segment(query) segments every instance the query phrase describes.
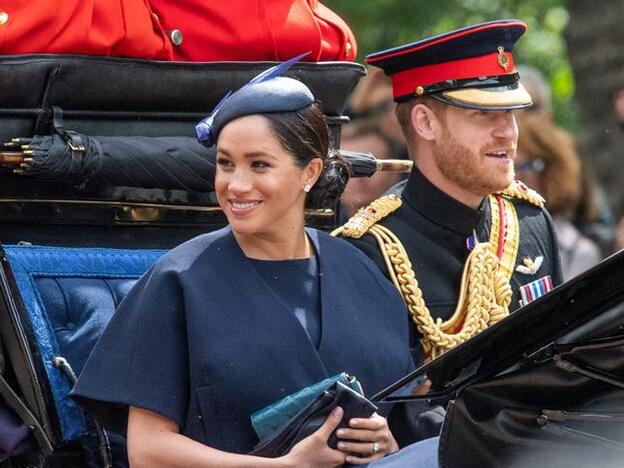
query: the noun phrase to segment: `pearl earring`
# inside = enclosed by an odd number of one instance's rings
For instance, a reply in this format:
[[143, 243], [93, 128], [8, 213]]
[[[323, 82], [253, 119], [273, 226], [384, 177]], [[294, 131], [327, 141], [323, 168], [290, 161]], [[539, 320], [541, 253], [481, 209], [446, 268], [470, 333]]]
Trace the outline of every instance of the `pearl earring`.
[[304, 192], [308, 193], [311, 189], [311, 185], [310, 184], [306, 184], [303, 189], [304, 191]]

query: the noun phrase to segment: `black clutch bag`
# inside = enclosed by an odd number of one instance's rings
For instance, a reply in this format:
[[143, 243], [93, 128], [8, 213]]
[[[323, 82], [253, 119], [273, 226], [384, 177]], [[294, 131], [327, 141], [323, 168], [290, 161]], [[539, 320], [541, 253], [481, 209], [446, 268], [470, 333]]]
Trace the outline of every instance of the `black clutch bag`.
[[[336, 382], [331, 388], [318, 394], [312, 401], [293, 417], [272, 437], [260, 441], [250, 455], [274, 458], [287, 454], [295, 444], [315, 432], [325, 421], [332, 410], [339, 405], [344, 411], [343, 418], [337, 429], [348, 426], [350, 418], [368, 418], [377, 410], [376, 406], [364, 397], [340, 382]], [[334, 431], [328, 440], [328, 445], [335, 449], [338, 441]]]

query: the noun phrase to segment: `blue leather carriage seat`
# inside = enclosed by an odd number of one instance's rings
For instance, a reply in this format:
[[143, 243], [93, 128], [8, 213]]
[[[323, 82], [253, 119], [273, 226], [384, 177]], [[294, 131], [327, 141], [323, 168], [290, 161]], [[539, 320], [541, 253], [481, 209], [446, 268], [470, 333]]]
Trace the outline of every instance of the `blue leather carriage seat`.
[[75, 374], [79, 375], [88, 356], [119, 303], [136, 281], [165, 251], [161, 250], [134, 250], [91, 248], [73, 248], [11, 245], [3, 246], [29, 321], [38, 348], [36, 354], [42, 360], [56, 408], [62, 439], [68, 441], [79, 438], [88, 432], [82, 409], [68, 396], [73, 384], [67, 370], [58, 367], [60, 356], [69, 363]]

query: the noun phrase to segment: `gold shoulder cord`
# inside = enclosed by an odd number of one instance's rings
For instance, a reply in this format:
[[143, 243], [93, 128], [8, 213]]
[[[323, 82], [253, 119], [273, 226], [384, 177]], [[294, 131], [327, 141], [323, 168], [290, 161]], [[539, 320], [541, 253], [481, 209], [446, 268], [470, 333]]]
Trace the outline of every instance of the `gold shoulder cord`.
[[395, 195], [387, 195], [374, 200], [371, 204], [366, 207], [360, 208], [357, 213], [350, 218], [345, 224], [332, 231], [331, 236], [340, 236], [359, 239], [373, 227], [378, 222], [399, 208], [402, 203], [401, 199]]
[[516, 180], [507, 188], [496, 193], [505, 197], [518, 199], [526, 201], [540, 208], [544, 208], [545, 204], [545, 200], [539, 193], [525, 185], [522, 181]]
[[[501, 195], [490, 195], [489, 199], [492, 216], [491, 236], [488, 242], [477, 243], [468, 257], [462, 275], [458, 301], [455, 311], [449, 320], [433, 319], [426, 305], [406, 251], [397, 236], [387, 228], [376, 223], [400, 206], [401, 202], [399, 198], [382, 197], [360, 211], [342, 227], [331, 234], [358, 238], [368, 232], [377, 240], [389, 273], [393, 282], [403, 297], [411, 317], [422, 336], [421, 342], [426, 354], [432, 359], [466, 341], [508, 315], [512, 294], [509, 282], [514, 268], [519, 242], [519, 226], [516, 212], [512, 203]], [[505, 238], [501, 248], [497, 248], [501, 231]]]

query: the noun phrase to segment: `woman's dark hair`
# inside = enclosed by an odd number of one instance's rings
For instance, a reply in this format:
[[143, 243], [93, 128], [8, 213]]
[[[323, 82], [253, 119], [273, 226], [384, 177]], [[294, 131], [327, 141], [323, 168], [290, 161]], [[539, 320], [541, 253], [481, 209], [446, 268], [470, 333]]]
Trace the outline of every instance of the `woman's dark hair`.
[[581, 196], [582, 167], [580, 158], [577, 154], [573, 137], [553, 123], [548, 115], [539, 113], [518, 113], [517, 119], [519, 131], [518, 146], [518, 151], [524, 153], [527, 159], [531, 160], [542, 159], [544, 167], [540, 174], [541, 180], [541, 194], [546, 200], [549, 211], [555, 214], [569, 214], [575, 210]]
[[328, 126], [319, 104], [315, 102], [310, 106], [302, 110], [294, 112], [272, 113], [263, 114], [269, 122], [274, 133], [285, 150], [291, 154], [299, 167], [304, 168], [313, 158], [319, 158], [323, 160], [323, 170], [318, 180], [307, 196], [306, 207], [311, 208], [317, 208], [330, 207], [337, 202], [344, 190], [349, 177], [348, 164], [332, 150]]

